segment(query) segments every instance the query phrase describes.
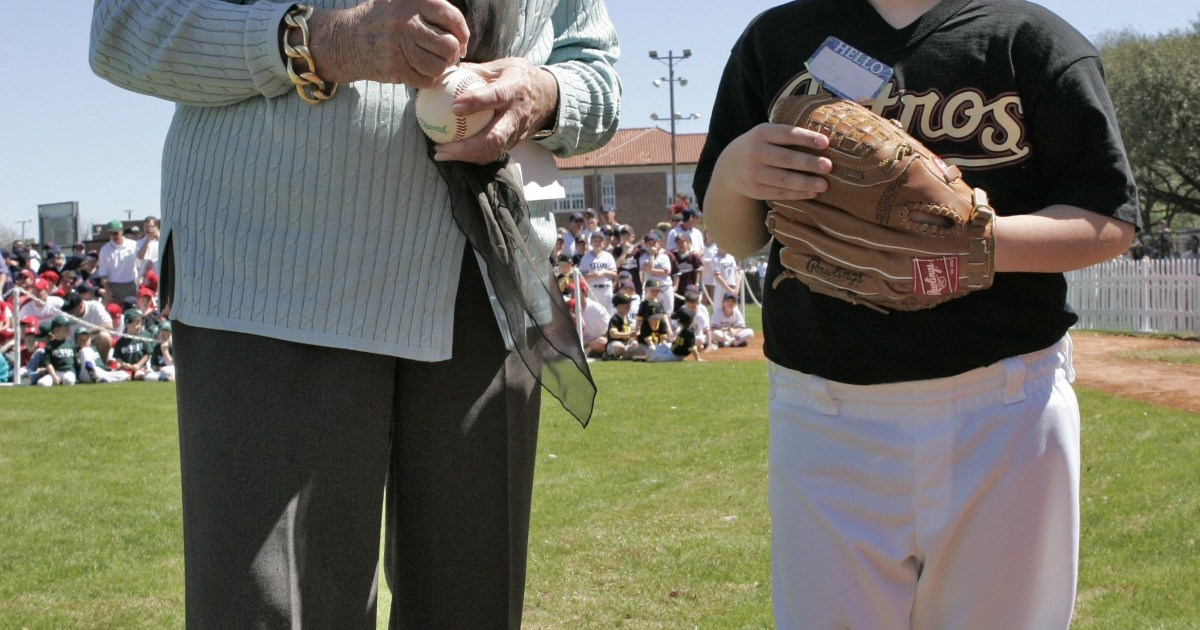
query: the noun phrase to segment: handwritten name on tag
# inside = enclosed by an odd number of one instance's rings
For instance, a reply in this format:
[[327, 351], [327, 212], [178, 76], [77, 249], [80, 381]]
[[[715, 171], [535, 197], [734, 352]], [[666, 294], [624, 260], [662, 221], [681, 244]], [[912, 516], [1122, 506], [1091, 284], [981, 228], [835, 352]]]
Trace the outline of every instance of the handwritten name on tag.
[[856, 101], [867, 100], [876, 97], [893, 74], [893, 69], [835, 37], [829, 36], [805, 64], [810, 73], [828, 89], [841, 97]]

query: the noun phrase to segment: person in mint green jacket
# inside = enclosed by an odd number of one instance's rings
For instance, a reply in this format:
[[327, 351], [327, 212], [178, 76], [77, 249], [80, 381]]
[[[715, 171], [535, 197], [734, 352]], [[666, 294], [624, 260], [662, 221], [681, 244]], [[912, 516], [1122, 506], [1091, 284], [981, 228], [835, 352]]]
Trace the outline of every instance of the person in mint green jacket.
[[[392, 590], [391, 628], [518, 628], [521, 616], [541, 384], [559, 396], [544, 366], [522, 355], [513, 334], [521, 326], [499, 308], [510, 297], [498, 290], [484, 251], [461, 230], [451, 204], [459, 182], [446, 180], [441, 169], [451, 162], [508, 171], [507, 152], [520, 142], [564, 157], [602, 147], [617, 130], [620, 96], [617, 38], [602, 0], [408, 0], [318, 0], [313, 7], [265, 0], [96, 0], [89, 57], [94, 73], [123, 88], [176, 103], [163, 154], [160, 303], [170, 312], [174, 334], [181, 458], [187, 624], [188, 628], [374, 628], [381, 513], [386, 513], [385, 570]], [[482, 133], [458, 143], [430, 147], [413, 116], [414, 93], [460, 63], [480, 73], [488, 84], [458, 98], [456, 108], [498, 112]], [[548, 201], [533, 201], [514, 215], [523, 242], [507, 243], [546, 267], [534, 274], [550, 278], [546, 256], [556, 237]], [[585, 421], [591, 398], [583, 408], [560, 400]]]

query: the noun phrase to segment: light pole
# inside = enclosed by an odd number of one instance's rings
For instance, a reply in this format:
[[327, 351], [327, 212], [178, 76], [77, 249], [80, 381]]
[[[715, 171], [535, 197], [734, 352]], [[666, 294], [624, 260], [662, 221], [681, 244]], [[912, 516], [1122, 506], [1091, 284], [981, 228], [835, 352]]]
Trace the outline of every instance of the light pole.
[[[694, 113], [685, 118], [675, 111], [674, 86], [677, 81], [681, 87], [686, 86], [687, 82], [684, 78], [675, 78], [674, 65], [676, 61], [681, 61], [691, 56], [691, 49], [684, 49], [681, 56], [675, 56], [672, 51], [668, 51], [668, 56], [662, 57], [655, 50], [649, 51], [650, 58], [663, 62], [668, 66], [668, 77], [654, 80], [654, 85], [659, 88], [664, 80], [669, 83], [670, 115], [671, 158], [672, 164], [671, 195], [672, 200], [678, 191], [677, 178], [677, 158], [675, 121], [685, 119], [690, 120], [699, 118], [699, 113]], [[656, 121], [663, 119], [656, 114], [652, 114], [651, 118]]]
[[25, 237], [25, 224], [33, 221], [27, 219], [25, 220], [18, 220], [14, 221], [21, 224], [21, 240], [24, 241]]

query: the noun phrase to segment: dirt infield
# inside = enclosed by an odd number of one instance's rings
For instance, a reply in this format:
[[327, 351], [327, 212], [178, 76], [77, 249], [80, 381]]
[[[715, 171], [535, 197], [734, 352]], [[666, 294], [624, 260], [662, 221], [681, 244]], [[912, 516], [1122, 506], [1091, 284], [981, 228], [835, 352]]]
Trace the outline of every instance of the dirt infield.
[[[1076, 384], [1084, 387], [1200, 413], [1200, 364], [1170, 363], [1153, 359], [1134, 358], [1119, 356], [1121, 352], [1162, 349], [1200, 350], [1200, 341], [1193, 340], [1152, 338], [1127, 335], [1101, 334], [1077, 331], [1071, 334], [1074, 344], [1074, 363], [1077, 375]], [[762, 335], [757, 335], [746, 348], [723, 348], [702, 355], [705, 360], [716, 361], [760, 360], [764, 358], [762, 352]]]

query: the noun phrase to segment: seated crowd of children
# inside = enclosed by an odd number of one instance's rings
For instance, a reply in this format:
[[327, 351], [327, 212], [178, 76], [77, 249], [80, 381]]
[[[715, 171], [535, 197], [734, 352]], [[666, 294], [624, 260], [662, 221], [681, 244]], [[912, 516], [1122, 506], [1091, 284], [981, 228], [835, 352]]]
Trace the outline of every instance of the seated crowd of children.
[[[48, 284], [39, 278], [28, 295], [14, 293], [14, 298], [21, 295], [19, 310], [20, 348], [15, 329], [9, 327], [0, 332], [0, 383], [14, 383], [46, 386], [120, 382], [128, 380], [173, 381], [175, 376], [172, 354], [171, 324], [155, 308], [153, 290], [143, 286], [136, 298], [127, 298], [123, 304], [103, 304], [93, 286], [81, 286], [60, 295], [50, 294]], [[12, 306], [5, 301], [0, 311], [12, 312]]]
[[[582, 332], [582, 339], [589, 358], [638, 360], [651, 362], [680, 360], [719, 348], [746, 346], [754, 336], [738, 306], [743, 274], [736, 260], [717, 246], [698, 226], [699, 212], [685, 208], [635, 242], [633, 229], [614, 222], [611, 209], [607, 213], [608, 224], [601, 225], [595, 212], [573, 214], [551, 256], [558, 282]], [[103, 286], [90, 283], [85, 265], [57, 272], [49, 268], [36, 275], [30, 270], [11, 268], [5, 300], [0, 303], [0, 382], [47, 386], [115, 382], [127, 380], [174, 381], [170, 322], [158, 312], [155, 303], [158, 277], [152, 270], [146, 271], [136, 294], [117, 304], [105, 298]]]
[[[588, 242], [591, 250], [571, 256], [560, 250], [554, 255], [555, 273], [568, 304], [582, 331], [582, 338], [588, 357], [609, 360], [626, 359], [652, 362], [684, 360], [688, 355], [703, 362], [702, 353], [722, 347], [739, 347], [748, 345], [755, 332], [747, 326], [739, 305], [738, 276], [717, 273], [714, 310], [710, 315], [705, 298], [708, 293], [701, 285], [702, 256], [693, 253], [690, 239], [683, 237], [673, 239], [674, 251], [660, 247], [662, 237], [658, 231], [648, 233], [641, 244], [634, 246], [627, 225], [575, 235], [574, 243]], [[720, 251], [714, 259], [721, 261], [727, 256]]]

